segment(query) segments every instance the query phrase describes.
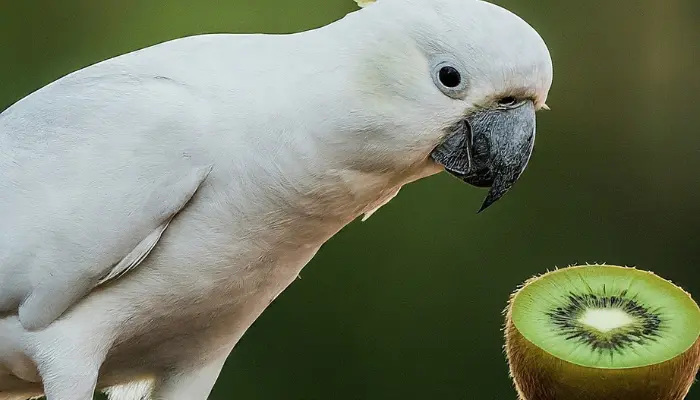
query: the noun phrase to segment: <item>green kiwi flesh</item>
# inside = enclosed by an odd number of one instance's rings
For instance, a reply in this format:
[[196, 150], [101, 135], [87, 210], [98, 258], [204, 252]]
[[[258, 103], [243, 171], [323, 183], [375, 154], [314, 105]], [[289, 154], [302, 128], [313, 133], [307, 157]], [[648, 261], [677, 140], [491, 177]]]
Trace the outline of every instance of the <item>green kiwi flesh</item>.
[[700, 365], [700, 308], [684, 290], [652, 273], [631, 268], [605, 265], [587, 265], [559, 269], [529, 280], [511, 297], [506, 315], [506, 349], [511, 375], [522, 400], [683, 400], [688, 392]]

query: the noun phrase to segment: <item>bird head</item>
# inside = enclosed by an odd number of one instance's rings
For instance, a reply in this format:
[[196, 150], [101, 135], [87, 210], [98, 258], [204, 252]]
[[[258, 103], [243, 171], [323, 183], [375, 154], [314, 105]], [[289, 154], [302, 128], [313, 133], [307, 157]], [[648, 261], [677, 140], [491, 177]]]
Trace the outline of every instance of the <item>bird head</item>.
[[358, 36], [366, 35], [364, 43], [369, 45], [368, 56], [360, 63], [362, 71], [358, 86], [365, 94], [364, 98], [393, 128], [384, 131], [403, 163], [419, 164], [424, 161], [474, 186], [490, 188], [481, 210], [491, 205], [505, 194], [521, 176], [530, 158], [534, 146], [536, 111], [547, 108], [545, 103], [552, 81], [553, 68], [549, 52], [542, 38], [530, 25], [511, 12], [493, 4], [476, 0], [366, 0], [357, 2], [363, 9], [355, 13], [371, 26], [368, 33], [356, 32]]

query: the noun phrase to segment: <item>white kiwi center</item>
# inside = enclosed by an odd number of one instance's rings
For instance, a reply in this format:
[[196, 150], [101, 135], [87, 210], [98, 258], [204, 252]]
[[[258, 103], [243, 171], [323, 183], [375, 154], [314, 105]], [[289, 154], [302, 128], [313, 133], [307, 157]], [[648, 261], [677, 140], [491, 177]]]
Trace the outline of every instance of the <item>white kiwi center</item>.
[[604, 333], [631, 325], [635, 323], [635, 319], [622, 310], [615, 308], [592, 308], [587, 310], [586, 310], [578, 320], [582, 324], [598, 331]]

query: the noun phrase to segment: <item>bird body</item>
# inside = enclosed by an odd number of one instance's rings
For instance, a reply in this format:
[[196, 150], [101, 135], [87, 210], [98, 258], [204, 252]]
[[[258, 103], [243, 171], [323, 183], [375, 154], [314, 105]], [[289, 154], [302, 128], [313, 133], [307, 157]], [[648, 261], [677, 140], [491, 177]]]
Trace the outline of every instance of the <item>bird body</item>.
[[[68, 75], [27, 96], [0, 114], [0, 400], [17, 399], [46, 394], [49, 400], [88, 400], [96, 389], [110, 388], [110, 399], [206, 399], [229, 353], [250, 325], [293, 280], [327, 240], [361, 214], [369, 215], [395, 195], [403, 185], [446, 169], [468, 181], [479, 178], [497, 184], [500, 170], [456, 171], [466, 162], [448, 151], [446, 160], [430, 157], [466, 116], [491, 95], [524, 96], [523, 115], [542, 107], [551, 81], [551, 66], [546, 48], [532, 28], [503, 9], [474, 0], [432, 0], [428, 8], [417, 0], [381, 0], [322, 28], [289, 35], [202, 35], [173, 40], [97, 63]], [[431, 50], [436, 45], [448, 53], [473, 47], [473, 93], [458, 100], [445, 88], [437, 88], [430, 76]], [[463, 8], [514, 24], [526, 34], [494, 39], [495, 47], [517, 36], [524, 45], [490, 52], [491, 45], [473, 46], [498, 30], [496, 26], [481, 29], [474, 16], [471, 40], [444, 34], [465, 21], [452, 21], [449, 12]], [[466, 165], [487, 165], [498, 140], [476, 134]], [[484, 60], [491, 60], [500, 70], [480, 73]], [[509, 67], [499, 63], [503, 57], [518, 61]], [[446, 32], [430, 31], [439, 20]], [[405, 10], [401, 19], [392, 16], [396, 9]]]

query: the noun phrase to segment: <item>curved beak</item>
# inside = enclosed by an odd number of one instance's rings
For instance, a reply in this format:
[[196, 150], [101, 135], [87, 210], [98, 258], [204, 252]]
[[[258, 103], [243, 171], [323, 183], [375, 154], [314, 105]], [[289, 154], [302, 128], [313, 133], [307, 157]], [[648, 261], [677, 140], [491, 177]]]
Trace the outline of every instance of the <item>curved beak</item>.
[[451, 133], [444, 142], [435, 148], [431, 154], [433, 160], [444, 167], [446, 171], [467, 183], [479, 187], [491, 187], [479, 211], [483, 211], [502, 197], [515, 183], [525, 169], [533, 151], [536, 127], [535, 118], [535, 107], [533, 101], [526, 101], [513, 108], [480, 110], [454, 126]]

